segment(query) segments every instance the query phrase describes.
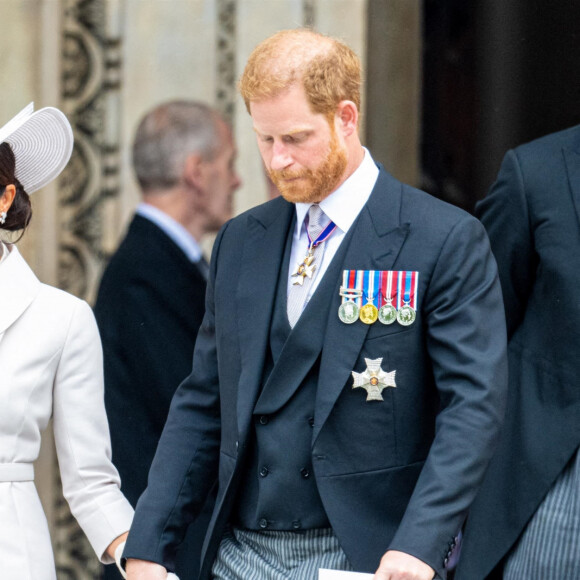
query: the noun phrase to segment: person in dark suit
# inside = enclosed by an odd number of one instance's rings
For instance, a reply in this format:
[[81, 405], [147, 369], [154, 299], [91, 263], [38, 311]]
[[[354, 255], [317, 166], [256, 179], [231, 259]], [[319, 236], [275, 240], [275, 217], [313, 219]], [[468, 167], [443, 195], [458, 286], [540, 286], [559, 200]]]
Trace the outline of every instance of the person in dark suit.
[[[241, 184], [233, 166], [236, 152], [230, 129], [219, 115], [205, 104], [189, 101], [173, 101], [159, 105], [144, 116], [136, 132], [133, 147], [133, 164], [143, 197], [126, 235], [104, 272], [94, 310], [103, 342], [105, 373], [105, 402], [111, 431], [113, 460], [121, 475], [122, 491], [134, 507], [146, 486], [148, 473], [167, 415], [172, 397], [179, 384], [190, 370], [196, 336], [204, 314], [204, 301], [208, 266], [203, 257], [199, 243], [205, 234], [217, 230], [232, 214], [232, 193]], [[190, 537], [181, 552], [177, 568], [186, 578], [193, 578], [199, 567], [199, 554], [205, 530], [201, 524], [191, 528]], [[116, 570], [107, 569], [106, 575], [119, 579]]]
[[498, 177], [489, 194], [477, 207], [477, 213], [487, 229], [498, 264], [505, 304], [509, 344], [509, 392], [506, 420], [497, 452], [468, 519], [457, 574], [458, 580], [506, 579], [557, 580], [580, 578], [580, 393], [577, 377], [580, 373], [580, 303], [578, 299], [580, 284], [580, 125], [510, 150], [505, 156]]
[[221, 228], [212, 254], [205, 315], [196, 346], [192, 372], [177, 390], [124, 553], [129, 580], [163, 578], [174, 568], [174, 554], [187, 522], [197, 514], [216, 475], [220, 478], [217, 499], [204, 546], [201, 579], [314, 579], [319, 568], [376, 572], [377, 580], [444, 578], [455, 539], [493, 451], [502, 420], [507, 379], [505, 325], [497, 270], [483, 227], [475, 218], [398, 181], [374, 163], [357, 134], [360, 99], [360, 63], [352, 50], [339, 41], [308, 30], [282, 31], [260, 44], [251, 55], [240, 83], [265, 165], [282, 195], [237, 217]]

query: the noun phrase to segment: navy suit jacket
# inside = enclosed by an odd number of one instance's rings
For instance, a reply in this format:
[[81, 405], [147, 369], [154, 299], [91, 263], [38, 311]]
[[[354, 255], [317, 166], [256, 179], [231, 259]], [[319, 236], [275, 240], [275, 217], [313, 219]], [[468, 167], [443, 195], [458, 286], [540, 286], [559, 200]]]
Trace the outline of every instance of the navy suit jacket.
[[476, 209], [487, 230], [498, 264], [505, 304], [509, 343], [509, 392], [506, 421], [499, 446], [467, 523], [464, 544], [458, 569], [458, 579], [479, 580], [486, 578], [501, 578], [501, 561], [515, 543], [529, 520], [580, 444], [580, 390], [578, 382], [580, 371], [580, 308], [579, 304], [580, 276], [580, 125], [529, 143], [507, 152], [497, 179], [488, 196]]
[[[149, 486], [139, 502], [124, 556], [160, 562], [171, 570], [174, 550], [184, 521], [198, 510], [216, 473], [219, 477], [218, 497], [206, 541], [201, 578], [207, 578], [235, 497], [253, 423], [260, 414], [275, 414], [291, 397], [317, 359], [321, 359], [311, 449], [314, 476], [331, 525], [355, 570], [374, 572], [387, 549], [401, 550], [423, 559], [445, 578], [444, 563], [493, 452], [503, 414], [507, 376], [505, 326], [497, 269], [482, 224], [464, 212], [405, 185], [381, 170], [376, 186], [287, 341], [259, 400], [271, 321], [285, 243], [294, 221], [295, 206], [279, 198], [253, 209], [226, 224], [215, 242], [206, 302], [206, 314], [197, 340], [192, 373], [177, 390], [150, 475]], [[354, 323], [346, 326], [337, 316], [342, 269], [420, 271], [417, 320], [410, 326]], [[384, 401], [367, 402], [363, 389], [352, 389], [352, 371], [364, 372], [366, 358], [380, 358], [384, 371], [396, 370], [396, 387], [383, 390]], [[280, 454], [292, 441], [280, 441]], [[268, 382], [281, 388], [268, 390]]]
[[[111, 259], [102, 278], [94, 311], [101, 335], [104, 350], [105, 400], [111, 435], [113, 460], [121, 476], [122, 491], [134, 507], [147, 485], [147, 477], [167, 416], [172, 397], [180, 383], [190, 373], [195, 339], [203, 318], [206, 282], [202, 274], [177, 245], [156, 225], [146, 218], [136, 215], [131, 222], [126, 236]], [[191, 531], [188, 550], [193, 556], [184, 556], [179, 571], [193, 575], [198, 567], [201, 541], [194, 538], [195, 532]], [[112, 577], [121, 578], [110, 566], [106, 573]]]

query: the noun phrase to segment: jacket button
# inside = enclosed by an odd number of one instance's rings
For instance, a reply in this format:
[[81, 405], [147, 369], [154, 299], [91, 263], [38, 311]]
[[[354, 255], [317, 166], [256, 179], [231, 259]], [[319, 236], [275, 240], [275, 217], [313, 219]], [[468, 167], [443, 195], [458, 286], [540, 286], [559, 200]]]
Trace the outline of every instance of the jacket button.
[[265, 518], [261, 518], [259, 521], [259, 527], [263, 529], [267, 528], [268, 526], [268, 522]]
[[261, 477], [265, 477], [268, 475], [269, 471], [270, 470], [266, 467], [264, 466], [260, 469], [259, 473]]
[[266, 415], [261, 415], [259, 419], [259, 423], [262, 425], [266, 425], [269, 421], [269, 417]]
[[292, 528], [297, 530], [301, 528], [301, 522], [297, 520], [292, 522]]
[[306, 468], [302, 468], [300, 472], [302, 476], [302, 477], [306, 479], [310, 477], [310, 471]]
[[311, 428], [312, 427], [314, 426], [314, 417], [310, 417], [308, 420], [308, 422]]

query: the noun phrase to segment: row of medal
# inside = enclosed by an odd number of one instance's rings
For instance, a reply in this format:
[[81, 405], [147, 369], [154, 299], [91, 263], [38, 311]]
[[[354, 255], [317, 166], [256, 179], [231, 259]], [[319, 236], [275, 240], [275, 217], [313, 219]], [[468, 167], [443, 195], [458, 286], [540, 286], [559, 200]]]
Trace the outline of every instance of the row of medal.
[[351, 324], [359, 320], [365, 324], [372, 324], [378, 321], [387, 326], [396, 322], [403, 326], [409, 326], [416, 320], [417, 298], [417, 292], [419, 277], [419, 271], [384, 271], [362, 270], [344, 270], [340, 294], [342, 301], [337, 314], [344, 324]]

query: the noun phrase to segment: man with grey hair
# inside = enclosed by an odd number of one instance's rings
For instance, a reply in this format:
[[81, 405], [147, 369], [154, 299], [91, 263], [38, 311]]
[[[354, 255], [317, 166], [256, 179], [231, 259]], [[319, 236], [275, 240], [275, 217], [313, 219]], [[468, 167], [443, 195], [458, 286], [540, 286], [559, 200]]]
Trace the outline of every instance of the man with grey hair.
[[[236, 151], [230, 129], [219, 114], [205, 104], [189, 101], [174, 101], [159, 105], [145, 115], [138, 127], [133, 144], [133, 165], [142, 193], [142, 199], [125, 237], [108, 264], [101, 282], [95, 312], [103, 342], [105, 373], [105, 400], [110, 426], [114, 461], [121, 475], [123, 492], [134, 507], [147, 484], [147, 475], [163, 428], [174, 391], [190, 370], [194, 344], [203, 317], [207, 267], [199, 243], [205, 234], [217, 230], [232, 214], [232, 193], [240, 186], [240, 180], [234, 168]], [[195, 578], [199, 567], [199, 552], [207, 523], [202, 515], [191, 529], [182, 549], [176, 571], [184, 578]], [[116, 570], [108, 570], [104, 578], [120, 578]]]

